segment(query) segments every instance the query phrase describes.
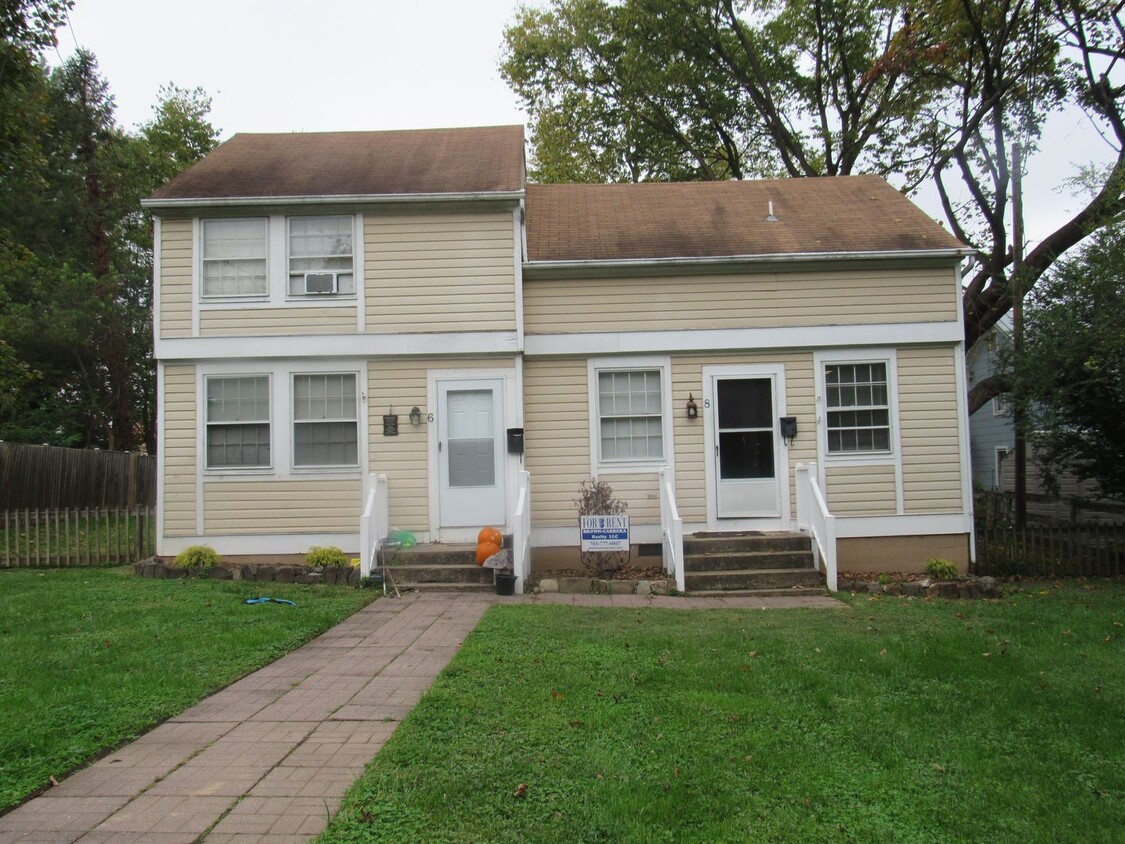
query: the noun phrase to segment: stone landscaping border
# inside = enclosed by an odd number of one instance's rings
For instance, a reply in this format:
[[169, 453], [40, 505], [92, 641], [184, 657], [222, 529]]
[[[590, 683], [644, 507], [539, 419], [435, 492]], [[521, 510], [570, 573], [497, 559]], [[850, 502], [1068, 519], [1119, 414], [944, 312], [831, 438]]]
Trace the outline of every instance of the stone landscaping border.
[[360, 571], [358, 567], [344, 567], [328, 566], [320, 568], [301, 565], [238, 564], [221, 563], [210, 567], [179, 568], [156, 559], [136, 562], [133, 567], [134, 574], [141, 577], [160, 579], [174, 579], [190, 577], [257, 582], [270, 582], [358, 586], [360, 582]]
[[634, 594], [643, 596], [658, 595], [668, 595], [670, 591], [669, 582], [665, 580], [622, 580], [581, 577], [563, 577], [559, 578], [542, 578], [534, 589], [536, 593], [588, 594], [603, 595], [623, 595]]
[[996, 599], [1003, 596], [994, 577], [967, 577], [952, 581], [935, 581], [927, 578], [919, 581], [890, 582], [882, 583], [878, 581], [852, 580], [842, 576], [839, 582], [839, 590], [848, 592], [910, 597], [956, 599]]

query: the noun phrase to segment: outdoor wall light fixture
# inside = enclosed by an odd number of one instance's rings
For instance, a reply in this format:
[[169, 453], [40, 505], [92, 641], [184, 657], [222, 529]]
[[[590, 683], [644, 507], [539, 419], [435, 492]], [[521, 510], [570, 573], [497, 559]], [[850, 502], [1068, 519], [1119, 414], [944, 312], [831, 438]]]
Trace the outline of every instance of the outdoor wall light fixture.
[[689, 393], [689, 398], [686, 406], [687, 418], [694, 419], [698, 417], [698, 406], [691, 393]]
[[421, 412], [418, 406], [414, 406], [409, 413], [409, 417], [411, 425], [416, 427], [421, 424], [422, 417]]

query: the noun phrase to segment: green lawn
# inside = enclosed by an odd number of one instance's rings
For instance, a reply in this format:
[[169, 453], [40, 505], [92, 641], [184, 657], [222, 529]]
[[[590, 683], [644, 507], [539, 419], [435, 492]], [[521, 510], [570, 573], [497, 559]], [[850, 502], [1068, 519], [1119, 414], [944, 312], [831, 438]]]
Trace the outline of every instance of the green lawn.
[[501, 606], [491, 609], [453, 662], [371, 765], [320, 842], [757, 842], [1108, 842], [1125, 840], [1125, 585], [1100, 583], [1023, 591], [996, 602], [957, 602], [851, 597], [843, 611], [707, 611], [584, 609], [561, 606]]
[[[289, 651], [353, 613], [374, 597], [374, 592], [341, 588], [198, 580], [149, 580], [133, 577], [127, 568], [0, 571], [0, 811], [109, 748], [133, 738], [154, 724], [181, 711], [208, 694]], [[262, 594], [294, 600], [298, 606], [242, 604], [244, 598]]]

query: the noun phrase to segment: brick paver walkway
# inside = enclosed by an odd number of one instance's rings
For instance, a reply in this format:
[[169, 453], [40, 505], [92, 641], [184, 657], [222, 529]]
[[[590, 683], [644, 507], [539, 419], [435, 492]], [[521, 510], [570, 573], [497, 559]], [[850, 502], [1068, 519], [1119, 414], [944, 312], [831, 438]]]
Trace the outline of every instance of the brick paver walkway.
[[726, 608], [841, 607], [839, 603], [820, 594], [778, 598], [713, 598], [547, 595], [500, 598], [486, 594], [411, 593], [398, 600], [379, 600], [301, 648], [237, 682], [0, 818], [0, 842], [162, 844], [233, 844], [306, 842], [322, 831], [355, 780], [494, 602], [561, 603], [587, 606], [643, 606], [681, 608]]

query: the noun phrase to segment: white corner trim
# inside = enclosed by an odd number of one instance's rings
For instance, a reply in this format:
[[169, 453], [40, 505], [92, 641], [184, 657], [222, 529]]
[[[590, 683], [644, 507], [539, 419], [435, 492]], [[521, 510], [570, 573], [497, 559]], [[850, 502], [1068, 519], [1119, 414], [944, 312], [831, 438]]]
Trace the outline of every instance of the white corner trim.
[[[202, 249], [202, 228], [199, 217], [193, 217], [192, 222], [191, 279], [191, 337], [196, 338], [200, 336], [200, 311], [199, 304], [202, 299], [202, 283], [201, 279], [202, 271], [201, 259]], [[154, 337], [154, 348], [158, 348], [163, 341], [158, 332]]]
[[515, 319], [517, 342], [517, 348], [522, 351], [524, 347], [525, 319], [524, 314], [523, 287], [522, 236], [522, 203], [513, 209], [513, 242]]
[[851, 346], [932, 344], [957, 342], [963, 335], [956, 321], [932, 322], [733, 329], [702, 329], [622, 332], [582, 332], [559, 334], [530, 334], [525, 337], [524, 347], [528, 356], [555, 356], [664, 353], [684, 351], [762, 350], [843, 348]]
[[163, 363], [157, 362], [156, 366], [157, 386], [157, 422], [158, 453], [156, 463], [156, 505], [155, 510], [156, 554], [161, 556], [165, 553], [163, 549], [164, 537], [165, 493], [165, 461], [167, 457], [165, 417], [165, 372]]

